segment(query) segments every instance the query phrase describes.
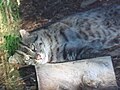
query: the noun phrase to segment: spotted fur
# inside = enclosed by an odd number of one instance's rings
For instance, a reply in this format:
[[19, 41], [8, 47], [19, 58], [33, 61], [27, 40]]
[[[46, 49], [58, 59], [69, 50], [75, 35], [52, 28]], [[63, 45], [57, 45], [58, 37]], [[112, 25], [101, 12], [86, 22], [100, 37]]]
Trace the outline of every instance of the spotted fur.
[[100, 7], [96, 9], [90, 10], [88, 11], [75, 14], [61, 20], [60, 21], [50, 25], [48, 27], [37, 30], [30, 33], [25, 38], [23, 34], [23, 43], [28, 47], [34, 52], [37, 53], [41, 52], [45, 54], [45, 58], [42, 62], [46, 63], [49, 62], [60, 62], [72, 60], [77, 60], [85, 58], [95, 57], [97, 52], [98, 57], [100, 54], [99, 52], [104, 49], [109, 48], [117, 44], [120, 44], [120, 5], [109, 5], [111, 6]]

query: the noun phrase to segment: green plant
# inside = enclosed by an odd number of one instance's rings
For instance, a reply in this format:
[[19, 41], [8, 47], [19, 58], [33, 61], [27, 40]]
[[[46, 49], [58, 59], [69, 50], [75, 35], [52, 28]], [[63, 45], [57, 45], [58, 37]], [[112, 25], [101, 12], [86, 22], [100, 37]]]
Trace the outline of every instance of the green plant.
[[19, 2], [21, 1], [17, 0], [0, 0], [0, 11], [2, 15], [2, 23], [6, 24], [10, 24], [14, 22], [12, 21], [15, 21], [19, 19], [19, 5], [20, 3]]
[[9, 55], [10, 56], [14, 54], [15, 52], [19, 47], [20, 37], [13, 34], [5, 36], [4, 35], [5, 41], [5, 48], [7, 51]]
[[8, 62], [8, 60], [9, 56], [13, 55], [15, 52], [19, 47], [19, 45], [20, 39], [18, 35], [18, 31], [20, 28], [20, 20], [21, 20], [19, 16], [19, 10], [20, 0], [0, 0], [0, 88], [2, 85], [5, 86], [6, 90], [24, 90], [23, 88], [23, 84], [20, 79], [19, 72], [17, 70], [16, 66], [13, 65]]

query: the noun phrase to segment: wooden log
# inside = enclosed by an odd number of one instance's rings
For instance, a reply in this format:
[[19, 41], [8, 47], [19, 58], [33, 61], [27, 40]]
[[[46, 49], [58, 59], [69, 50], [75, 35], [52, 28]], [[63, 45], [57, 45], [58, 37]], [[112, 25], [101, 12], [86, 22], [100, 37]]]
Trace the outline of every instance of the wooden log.
[[115, 75], [112, 64], [111, 57], [109, 56], [105, 56], [107, 57], [102, 57], [90, 59], [74, 61], [70, 62], [59, 63], [51, 64], [37, 65], [35, 66], [36, 70], [37, 78], [38, 82], [38, 86], [39, 90], [117, 90], [117, 87]]

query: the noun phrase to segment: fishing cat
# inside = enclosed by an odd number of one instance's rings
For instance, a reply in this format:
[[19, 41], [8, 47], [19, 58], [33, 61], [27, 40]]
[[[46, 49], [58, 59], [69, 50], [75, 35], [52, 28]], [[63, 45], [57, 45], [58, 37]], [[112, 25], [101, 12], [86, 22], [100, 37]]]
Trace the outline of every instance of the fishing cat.
[[29, 56], [28, 57], [32, 56], [31, 57], [43, 64], [45, 63], [52, 62], [61, 62], [73, 60], [79, 60], [81, 59], [94, 57], [102, 55], [102, 54], [100, 51], [111, 47], [115, 45], [119, 45], [120, 43], [120, 5], [108, 5], [110, 6], [101, 7], [84, 12], [78, 13], [74, 15], [72, 15], [59, 21], [48, 26], [49, 27], [39, 29], [29, 33], [24, 30], [22, 30], [20, 31], [22, 38], [22, 42], [24, 45], [20, 51], [25, 53], [24, 54], [23, 56], [29, 54]]

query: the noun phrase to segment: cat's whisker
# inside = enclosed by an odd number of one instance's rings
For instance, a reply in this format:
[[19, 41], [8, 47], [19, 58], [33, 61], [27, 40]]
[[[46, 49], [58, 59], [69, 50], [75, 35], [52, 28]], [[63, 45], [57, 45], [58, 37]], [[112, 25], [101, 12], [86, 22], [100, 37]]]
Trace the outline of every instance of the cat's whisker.
[[[23, 43], [20, 47], [22, 48], [20, 50], [24, 52], [18, 52], [21, 53], [23, 55], [31, 55], [28, 57], [32, 58], [31, 57], [35, 58], [37, 53], [41, 53], [42, 54], [44, 58], [44, 60], [42, 60], [43, 58], [40, 58], [40, 63], [47, 63], [65, 61], [83, 59], [87, 58], [96, 57], [96, 54], [107, 47], [111, 47], [117, 44], [120, 44], [119, 36], [120, 34], [120, 19], [118, 18], [120, 13], [120, 6], [118, 5], [112, 5], [104, 7], [100, 7], [97, 9], [91, 10], [86, 12], [70, 16], [48, 26], [49, 27], [39, 29], [29, 33], [23, 30], [21, 32], [23, 40], [22, 40], [24, 44]], [[30, 46], [33, 45], [33, 47]], [[114, 14], [117, 13], [116, 15]]]

